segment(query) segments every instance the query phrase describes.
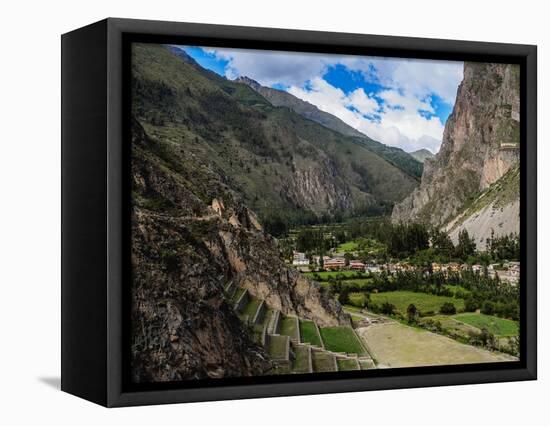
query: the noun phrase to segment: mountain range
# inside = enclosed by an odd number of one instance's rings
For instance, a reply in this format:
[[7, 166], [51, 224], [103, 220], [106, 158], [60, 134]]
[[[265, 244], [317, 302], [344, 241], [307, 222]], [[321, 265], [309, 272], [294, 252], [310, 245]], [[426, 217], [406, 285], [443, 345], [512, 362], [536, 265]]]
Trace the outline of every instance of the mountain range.
[[[316, 222], [324, 218], [331, 220], [359, 214], [379, 214], [390, 211], [394, 203], [402, 200], [419, 184], [416, 166], [421, 164], [399, 149], [394, 156], [397, 160], [389, 158], [395, 150], [373, 141], [364, 136], [352, 136], [341, 133], [303, 116], [287, 106], [277, 106], [249, 85], [229, 80], [201, 67], [181, 49], [157, 45], [135, 45], [133, 77], [133, 114], [151, 137], [170, 141], [180, 149], [187, 149], [203, 160], [204, 165], [221, 171], [228, 186], [240, 196], [270, 230], [274, 229], [270, 224], [282, 221], [292, 224]], [[303, 106], [303, 102], [294, 97], [294, 104]], [[404, 163], [408, 161], [414, 166], [408, 169]]]

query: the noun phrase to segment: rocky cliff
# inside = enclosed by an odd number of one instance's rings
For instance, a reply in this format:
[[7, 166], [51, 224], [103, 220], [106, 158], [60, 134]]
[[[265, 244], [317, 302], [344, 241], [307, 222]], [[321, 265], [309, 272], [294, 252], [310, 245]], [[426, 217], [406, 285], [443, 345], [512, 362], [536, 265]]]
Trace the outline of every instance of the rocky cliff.
[[[452, 113], [446, 123], [441, 147], [435, 158], [426, 160], [420, 186], [402, 202], [394, 207], [392, 220], [396, 222], [417, 220], [436, 226], [448, 225], [460, 214], [464, 214], [482, 193], [499, 180], [519, 162], [519, 66], [515, 65], [476, 63], [464, 63], [464, 78], [458, 89], [456, 102]], [[484, 226], [499, 230], [499, 214], [496, 212]], [[519, 227], [519, 215], [511, 227]], [[514, 196], [519, 199], [519, 185]], [[464, 216], [460, 222], [464, 224]]]
[[256, 216], [225, 183], [229, 179], [211, 162], [205, 162], [183, 146], [149, 136], [140, 123], [134, 120], [132, 128], [132, 271], [132, 374], [134, 382], [152, 382], [207, 378], [261, 375], [272, 367], [262, 348], [251, 341], [248, 333], [235, 314], [231, 303], [224, 295], [224, 287], [229, 281], [244, 287], [284, 313], [313, 319], [322, 325], [338, 325], [349, 321], [339, 304], [322, 295], [318, 285], [287, 269], [280, 259], [275, 240], [264, 232]]

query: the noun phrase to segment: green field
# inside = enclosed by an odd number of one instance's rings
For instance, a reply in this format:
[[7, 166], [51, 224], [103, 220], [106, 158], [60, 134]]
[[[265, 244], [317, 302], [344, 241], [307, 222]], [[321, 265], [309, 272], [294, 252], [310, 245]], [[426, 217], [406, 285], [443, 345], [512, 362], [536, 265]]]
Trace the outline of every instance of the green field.
[[320, 329], [321, 336], [323, 340], [326, 349], [335, 352], [362, 354], [364, 353], [364, 349], [361, 343], [357, 338], [351, 327], [345, 326], [341, 326], [337, 327], [325, 327]]
[[337, 360], [337, 362], [338, 367], [339, 371], [344, 371], [357, 370], [359, 369], [357, 361], [353, 359], [341, 359]]
[[322, 345], [314, 323], [313, 321], [301, 320], [300, 323], [300, 330], [301, 338], [302, 342], [307, 343], [321, 347]]
[[312, 358], [313, 368], [315, 372], [328, 372], [335, 371], [334, 355], [326, 352], [322, 352], [312, 351]]
[[295, 317], [286, 317], [281, 320], [281, 322], [279, 334], [283, 335], [288, 336], [292, 339], [297, 339], [298, 337], [296, 322], [297, 322]]
[[326, 281], [330, 278], [334, 278], [341, 277], [345, 279], [354, 278], [359, 278], [365, 274], [362, 275], [356, 271], [327, 271], [323, 272], [307, 272], [302, 274], [310, 278], [315, 279], [322, 281]]
[[338, 252], [352, 252], [358, 250], [358, 243], [354, 241], [350, 241], [339, 245], [336, 249], [335, 251]]
[[268, 352], [271, 358], [278, 359], [285, 359], [287, 355], [286, 348], [287, 348], [286, 344], [287, 340], [286, 336], [279, 336], [273, 335], [269, 337], [269, 345]]
[[306, 346], [299, 346], [295, 348], [295, 359], [293, 365], [293, 372], [298, 373], [309, 373], [309, 348]]
[[519, 331], [519, 326], [517, 322], [510, 320], [482, 314], [472, 313], [464, 313], [453, 316], [456, 320], [480, 329], [485, 328], [497, 337], [509, 337], [518, 335]]
[[248, 320], [252, 320], [261, 302], [260, 300], [253, 298], [252, 298], [242, 311], [242, 315], [244, 316], [248, 316]]
[[364, 293], [353, 293], [349, 294], [349, 303], [353, 306], [355, 306], [359, 308], [365, 307], [367, 302], [367, 299]]
[[238, 301], [241, 296], [246, 290], [243, 288], [238, 288], [233, 295], [232, 299], [234, 303], [235, 302]]
[[395, 292], [373, 293], [371, 295], [371, 301], [379, 306], [386, 302], [393, 304], [400, 313], [405, 314], [409, 305], [413, 303], [421, 313], [432, 312], [439, 312], [440, 307], [447, 302], [453, 303], [458, 311], [464, 308], [464, 300], [456, 298], [444, 296], [439, 296], [430, 294], [407, 291], [393, 291]]

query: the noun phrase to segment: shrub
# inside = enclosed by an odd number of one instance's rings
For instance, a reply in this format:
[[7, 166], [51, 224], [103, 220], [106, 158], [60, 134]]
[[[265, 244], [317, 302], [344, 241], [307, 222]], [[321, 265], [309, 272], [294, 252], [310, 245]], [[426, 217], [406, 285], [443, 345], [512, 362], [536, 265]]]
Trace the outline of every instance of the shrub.
[[446, 302], [441, 306], [440, 311], [440, 313], [450, 315], [456, 314], [456, 308], [454, 304], [450, 302]]
[[484, 303], [481, 309], [481, 312], [484, 314], [489, 315], [493, 315], [495, 311], [493, 302], [488, 301]]
[[391, 315], [395, 313], [395, 309], [396, 309], [395, 305], [392, 304], [388, 302], [384, 302], [381, 306], [380, 310], [382, 314], [389, 315]]
[[479, 306], [476, 300], [472, 298], [467, 298], [465, 301], [464, 310], [467, 312], [475, 312], [479, 307]]

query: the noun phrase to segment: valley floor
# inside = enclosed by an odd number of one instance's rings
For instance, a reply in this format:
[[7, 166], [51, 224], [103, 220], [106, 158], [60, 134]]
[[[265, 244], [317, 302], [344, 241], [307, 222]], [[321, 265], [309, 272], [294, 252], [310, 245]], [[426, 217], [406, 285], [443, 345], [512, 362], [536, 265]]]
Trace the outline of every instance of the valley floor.
[[385, 367], [390, 368], [462, 364], [510, 361], [516, 360], [516, 358], [500, 353], [490, 351], [469, 345], [463, 344], [444, 336], [424, 330], [404, 325], [394, 321], [387, 321], [356, 329], [357, 334], [363, 339], [371, 354], [378, 364], [379, 368]]

